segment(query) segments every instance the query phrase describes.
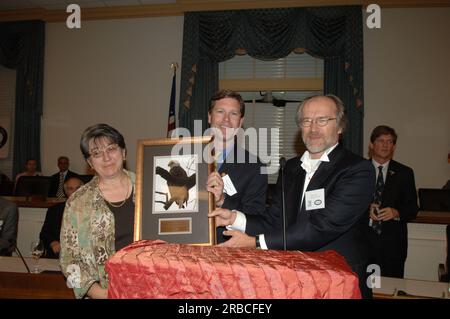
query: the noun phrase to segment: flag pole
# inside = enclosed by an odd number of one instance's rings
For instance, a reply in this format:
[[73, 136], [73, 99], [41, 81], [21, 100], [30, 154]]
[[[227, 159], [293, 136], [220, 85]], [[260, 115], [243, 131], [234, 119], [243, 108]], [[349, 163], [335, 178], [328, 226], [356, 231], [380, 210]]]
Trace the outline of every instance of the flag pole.
[[167, 133], [167, 138], [171, 137], [171, 134], [173, 130], [175, 130], [176, 126], [175, 113], [175, 107], [176, 85], [176, 72], [178, 68], [178, 63], [174, 62], [172, 62], [170, 67], [173, 71], [172, 85], [170, 97], [169, 112], [168, 120]]
[[178, 68], [178, 63], [174, 62], [172, 62], [170, 68], [171, 66], [171, 68], [173, 71], [175, 75]]

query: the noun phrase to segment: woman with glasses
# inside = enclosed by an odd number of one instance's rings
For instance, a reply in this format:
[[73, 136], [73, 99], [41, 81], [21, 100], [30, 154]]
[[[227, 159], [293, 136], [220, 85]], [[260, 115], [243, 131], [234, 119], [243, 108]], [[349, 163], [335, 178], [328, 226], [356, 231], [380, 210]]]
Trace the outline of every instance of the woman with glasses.
[[106, 124], [97, 124], [86, 129], [81, 137], [80, 146], [83, 156], [96, 173], [95, 177], [73, 194], [66, 204], [61, 233], [61, 245], [60, 262], [62, 270], [72, 287], [77, 298], [107, 298], [107, 291], [108, 281], [104, 266], [106, 262], [115, 252], [133, 242], [134, 210], [134, 196], [135, 174], [124, 169], [126, 154], [126, 148], [123, 136], [114, 128]]

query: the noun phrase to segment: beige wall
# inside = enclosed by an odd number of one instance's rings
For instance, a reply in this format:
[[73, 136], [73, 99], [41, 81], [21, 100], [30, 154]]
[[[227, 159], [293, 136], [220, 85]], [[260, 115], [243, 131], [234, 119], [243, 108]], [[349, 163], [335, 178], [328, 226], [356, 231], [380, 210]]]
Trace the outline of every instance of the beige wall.
[[71, 169], [77, 172], [84, 172], [86, 166], [79, 149], [79, 142], [82, 131], [90, 125], [101, 122], [110, 124], [116, 128], [124, 135], [128, 150], [127, 162], [130, 169], [135, 170], [137, 140], [145, 138], [160, 138], [166, 136], [168, 109], [172, 79], [171, 61], [181, 63], [183, 26], [183, 17], [165, 17], [157, 18], [82, 22], [81, 30], [68, 30], [64, 23], [48, 23], [46, 29], [46, 41], [44, 79], [44, 114], [42, 124], [42, 168], [45, 175], [57, 172], [56, 158], [63, 153], [71, 158]]
[[[66, 154], [71, 158], [73, 170], [81, 172], [86, 168], [78, 146], [81, 133], [89, 125], [99, 122], [109, 123], [118, 128], [125, 136], [129, 152], [128, 163], [130, 169], [135, 170], [136, 140], [142, 138], [157, 138], [165, 136], [171, 80], [170, 62], [177, 61], [181, 66], [183, 17], [164, 17], [139, 19], [83, 22], [81, 30], [68, 30], [63, 23], [47, 23], [44, 95], [44, 116], [42, 126], [42, 150], [43, 172], [49, 174], [56, 171], [56, 158], [61, 154]], [[428, 9], [382, 9], [382, 29], [364, 29], [365, 116], [364, 127], [365, 150], [371, 130], [377, 125], [386, 124], [394, 127], [400, 135], [395, 158], [415, 169], [417, 187], [441, 187], [450, 177], [450, 165], [447, 161], [447, 155], [450, 150], [450, 42], [447, 37], [450, 26], [450, 8]]]
[[399, 135], [396, 153], [394, 158], [414, 169], [417, 188], [429, 187], [434, 188], [441, 188], [450, 177], [450, 164], [446, 161], [450, 148], [450, 43], [449, 39], [450, 21], [450, 8], [434, 8], [432, 9], [382, 9], [381, 18], [381, 29], [364, 29], [364, 61], [365, 109], [364, 134], [366, 151], [371, 131], [377, 125], [384, 124], [394, 127]]

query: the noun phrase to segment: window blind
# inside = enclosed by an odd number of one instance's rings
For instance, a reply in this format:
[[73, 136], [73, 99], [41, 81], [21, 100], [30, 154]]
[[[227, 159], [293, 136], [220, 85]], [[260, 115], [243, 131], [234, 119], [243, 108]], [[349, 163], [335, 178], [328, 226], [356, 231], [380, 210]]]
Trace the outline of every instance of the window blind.
[[[244, 129], [254, 128], [258, 134], [257, 141], [253, 140], [247, 135], [246, 146], [249, 151], [259, 156], [261, 160], [269, 166], [269, 183], [275, 183], [278, 177], [279, 159], [283, 155], [287, 160], [303, 153], [305, 149], [300, 133], [295, 121], [298, 106], [303, 99], [309, 96], [321, 93], [321, 91], [308, 91], [300, 86], [294, 91], [239, 91], [246, 102], [246, 110], [244, 124]], [[324, 67], [323, 60], [313, 57], [307, 54], [298, 54], [292, 53], [286, 57], [272, 61], [264, 61], [255, 59], [247, 55], [237, 56], [219, 64], [219, 80], [280, 79], [323, 78]], [[269, 103], [267, 97], [286, 101], [284, 106], [274, 106], [273, 103]]]

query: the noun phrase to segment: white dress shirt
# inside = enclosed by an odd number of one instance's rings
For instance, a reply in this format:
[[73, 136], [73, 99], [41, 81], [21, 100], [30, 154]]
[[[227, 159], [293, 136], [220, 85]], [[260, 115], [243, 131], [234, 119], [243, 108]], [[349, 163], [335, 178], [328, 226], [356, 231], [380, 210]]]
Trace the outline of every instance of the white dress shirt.
[[385, 183], [386, 182], [386, 178], [388, 170], [390, 160], [386, 162], [383, 164], [381, 164], [377, 162], [373, 159], [372, 158], [372, 163], [376, 171], [376, 174], [375, 185], [378, 178], [379, 171], [378, 167], [380, 166], [384, 167], [382, 169], [383, 178], [383, 182]]

